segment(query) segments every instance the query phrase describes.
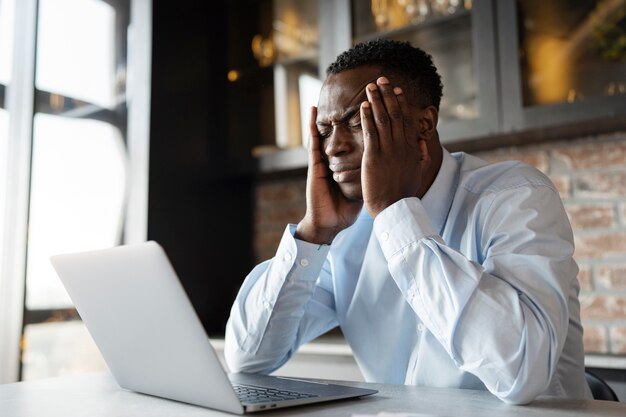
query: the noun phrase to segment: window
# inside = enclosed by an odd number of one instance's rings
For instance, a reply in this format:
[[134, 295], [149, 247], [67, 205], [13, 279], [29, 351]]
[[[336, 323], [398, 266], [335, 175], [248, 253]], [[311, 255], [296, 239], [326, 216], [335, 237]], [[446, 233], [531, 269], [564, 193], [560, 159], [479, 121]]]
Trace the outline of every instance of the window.
[[[12, 62], [12, 42], [14, 11], [14, 0], [0, 0], [0, 219], [3, 219], [3, 203], [6, 196], [5, 184], [7, 151], [8, 144], [9, 124], [9, 117], [6, 108], [6, 90], [11, 78]], [[2, 222], [0, 220], [0, 237], [4, 235]], [[0, 239], [0, 254], [2, 251], [2, 239]]]
[[[145, 239], [147, 177], [149, 77], [150, 2], [127, 0], [28, 0], [16, 3], [15, 19], [7, 18], [6, 6], [0, 9], [0, 58], [16, 55], [7, 53], [5, 43], [22, 53], [21, 59], [29, 63], [12, 93], [15, 102], [32, 100], [32, 105], [11, 109], [10, 117], [0, 112], [0, 131], [5, 124], [11, 125], [5, 160], [13, 158], [18, 162], [7, 168], [7, 178], [21, 172], [25, 178], [19, 191], [22, 205], [0, 200], [0, 209], [9, 208], [1, 224], [16, 224], [4, 240], [5, 244], [17, 249], [0, 251], [0, 266], [9, 273], [4, 285], [13, 288], [12, 294], [3, 296], [14, 308], [7, 309], [9, 321], [0, 323], [0, 339], [14, 341], [16, 321], [21, 325], [17, 342], [21, 350], [19, 371], [15, 373], [11, 363], [20, 359], [10, 350], [0, 351], [0, 381], [14, 380], [19, 373], [23, 380], [103, 368], [104, 364], [49, 261], [49, 257], [55, 254], [103, 248]], [[30, 19], [32, 25], [18, 25], [23, 33], [3, 43], [4, 20], [17, 22]], [[7, 70], [0, 65], [0, 83], [5, 83]], [[29, 144], [21, 148], [9, 145], [17, 142]], [[132, 86], [128, 79], [138, 80]], [[5, 185], [11, 182], [6, 179], [0, 182]], [[127, 66], [132, 57], [133, 67]], [[21, 318], [18, 303], [24, 314]]]

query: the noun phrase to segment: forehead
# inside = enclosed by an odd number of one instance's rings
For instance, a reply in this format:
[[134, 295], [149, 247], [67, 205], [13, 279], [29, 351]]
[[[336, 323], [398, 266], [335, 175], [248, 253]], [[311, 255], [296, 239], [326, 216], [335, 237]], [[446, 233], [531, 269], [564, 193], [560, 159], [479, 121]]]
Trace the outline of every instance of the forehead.
[[326, 79], [320, 92], [318, 107], [318, 119], [333, 119], [340, 116], [347, 111], [354, 107], [359, 105], [362, 101], [366, 100], [365, 87], [368, 83], [373, 82], [382, 74], [381, 68], [376, 66], [365, 66], [343, 71], [337, 74], [330, 74]]

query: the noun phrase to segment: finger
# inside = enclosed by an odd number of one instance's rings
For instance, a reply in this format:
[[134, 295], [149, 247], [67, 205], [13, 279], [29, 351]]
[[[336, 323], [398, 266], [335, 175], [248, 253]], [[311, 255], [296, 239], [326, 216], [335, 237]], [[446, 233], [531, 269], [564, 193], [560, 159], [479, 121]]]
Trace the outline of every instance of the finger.
[[328, 178], [328, 168], [324, 161], [323, 156], [322, 143], [316, 123], [317, 115], [317, 107], [312, 106], [309, 126], [310, 138], [308, 149], [308, 153], [307, 188], [320, 178]]
[[364, 150], [364, 154], [366, 155], [380, 151], [380, 146], [378, 132], [373, 116], [371, 104], [367, 101], [364, 101], [360, 107], [360, 111], [361, 125], [363, 134]]
[[406, 100], [406, 97], [400, 87], [395, 87], [393, 91], [396, 97], [402, 117], [403, 131], [407, 142], [413, 146], [420, 139], [420, 135], [418, 131], [415, 116]]
[[321, 150], [319, 134], [316, 123], [317, 114], [317, 110], [316, 106], [312, 106], [310, 110], [310, 118], [309, 129], [310, 137], [308, 154], [309, 160], [309, 165], [321, 162], [322, 158], [322, 150]]
[[395, 140], [399, 141], [404, 138], [403, 114], [394, 88], [390, 85], [389, 80], [385, 77], [379, 77], [377, 80], [377, 85], [382, 96], [382, 100], [388, 116], [390, 124], [391, 137], [395, 142]]
[[375, 127], [378, 134], [379, 145], [380, 149], [383, 149], [386, 143], [392, 140], [390, 122], [388, 114], [383, 102], [377, 84], [371, 83], [366, 86], [366, 92], [368, 100], [371, 104], [371, 111]]

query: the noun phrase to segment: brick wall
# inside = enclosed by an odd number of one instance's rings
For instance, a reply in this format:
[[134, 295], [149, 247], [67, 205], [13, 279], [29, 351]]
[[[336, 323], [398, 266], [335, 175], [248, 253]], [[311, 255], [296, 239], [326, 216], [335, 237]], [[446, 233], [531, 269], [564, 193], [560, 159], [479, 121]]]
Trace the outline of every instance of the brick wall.
[[[536, 167], [549, 176], [558, 188], [573, 227], [576, 246], [575, 256], [580, 268], [582, 320], [585, 328], [585, 348], [588, 353], [626, 355], [626, 132], [610, 134], [519, 147], [508, 147], [474, 154], [489, 161], [518, 159]], [[272, 257], [287, 222], [296, 223], [302, 218], [305, 208], [305, 180], [304, 175], [295, 177], [266, 180], [258, 184], [256, 195], [256, 214], [254, 246], [256, 259], [260, 261]]]
[[270, 258], [274, 256], [277, 246], [288, 223], [297, 223], [301, 220], [305, 213], [306, 201], [305, 203], [306, 173], [299, 177], [284, 178], [265, 181], [257, 185], [256, 190], [255, 202], [256, 206], [255, 218], [254, 254], [257, 263]]

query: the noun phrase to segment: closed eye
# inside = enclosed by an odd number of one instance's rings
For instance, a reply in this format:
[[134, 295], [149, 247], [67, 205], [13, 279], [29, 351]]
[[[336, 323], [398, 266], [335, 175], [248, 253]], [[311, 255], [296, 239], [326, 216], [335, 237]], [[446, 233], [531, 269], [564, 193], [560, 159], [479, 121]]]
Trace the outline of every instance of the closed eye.
[[353, 115], [347, 120], [349, 120], [347, 124], [348, 126], [351, 130], [360, 131], [361, 129], [361, 120], [360, 115], [359, 113], [355, 111]]
[[333, 130], [331, 126], [318, 126], [318, 132], [321, 138], [327, 138], [332, 134], [332, 130]]

